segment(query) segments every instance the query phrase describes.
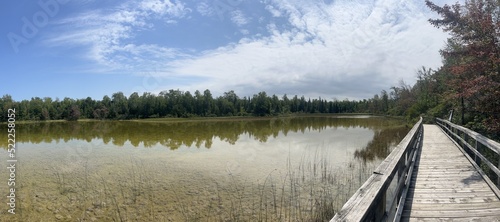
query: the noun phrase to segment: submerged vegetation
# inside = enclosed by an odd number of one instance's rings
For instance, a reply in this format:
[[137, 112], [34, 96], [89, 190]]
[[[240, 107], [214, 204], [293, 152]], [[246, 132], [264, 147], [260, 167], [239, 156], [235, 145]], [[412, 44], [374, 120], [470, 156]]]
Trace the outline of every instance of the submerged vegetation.
[[[227, 175], [223, 178], [216, 179], [201, 175], [191, 178], [189, 183], [198, 184], [194, 186], [181, 181], [175, 183], [167, 179], [166, 175], [154, 173], [167, 170], [153, 163], [131, 158], [124, 169], [103, 169], [93, 166], [86, 160], [71, 171], [61, 170], [65, 166], [55, 166], [50, 169], [52, 175], [31, 175], [37, 180], [24, 180], [19, 184], [22, 188], [19, 192], [20, 204], [16, 218], [20, 221], [46, 220], [71, 221], [324, 221], [329, 219], [341, 208], [344, 203], [371, 174], [374, 165], [350, 162], [346, 167], [333, 167], [321, 152], [313, 156], [305, 158], [298, 164], [287, 163], [286, 172], [272, 171], [265, 177], [255, 181], [251, 181], [239, 175]], [[9, 221], [16, 221], [11, 216]], [[4, 213], [0, 219], [6, 217]]]
[[[408, 129], [401, 120], [383, 117], [355, 116], [312, 116], [222, 121], [164, 122], [120, 121], [44, 122], [19, 124], [18, 142], [23, 151], [21, 155], [23, 177], [19, 180], [17, 221], [47, 220], [52, 221], [268, 221], [323, 221], [331, 217], [369, 176], [378, 164], [400, 139], [396, 134], [405, 135]], [[7, 171], [1, 171], [0, 177], [4, 177]], [[0, 215], [0, 220], [8, 215]]]

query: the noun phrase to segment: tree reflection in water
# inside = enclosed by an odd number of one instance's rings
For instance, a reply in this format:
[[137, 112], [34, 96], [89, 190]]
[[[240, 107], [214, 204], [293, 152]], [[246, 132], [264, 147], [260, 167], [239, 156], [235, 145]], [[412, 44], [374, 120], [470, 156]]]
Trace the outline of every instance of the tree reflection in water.
[[[46, 122], [18, 124], [16, 130], [16, 141], [33, 143], [35, 144], [74, 140], [83, 140], [89, 142], [95, 139], [101, 139], [106, 144], [112, 143], [117, 146], [123, 146], [127, 141], [135, 147], [142, 147], [149, 148], [159, 144], [170, 149], [175, 150], [183, 146], [210, 149], [215, 138], [233, 145], [236, 144], [241, 135], [245, 135], [258, 141], [265, 142], [270, 138], [276, 138], [280, 133], [286, 136], [290, 132], [320, 131], [331, 128], [365, 128], [374, 131], [374, 138], [364, 149], [358, 150], [354, 153], [355, 157], [367, 162], [377, 158], [384, 158], [390, 153], [390, 149], [402, 139], [410, 129], [400, 121], [395, 119], [379, 117], [368, 117], [364, 118], [354, 117], [290, 117], [286, 118], [235, 120], [219, 120], [167, 122], [106, 121], [58, 122]], [[0, 140], [0, 147], [7, 149], [6, 140]]]

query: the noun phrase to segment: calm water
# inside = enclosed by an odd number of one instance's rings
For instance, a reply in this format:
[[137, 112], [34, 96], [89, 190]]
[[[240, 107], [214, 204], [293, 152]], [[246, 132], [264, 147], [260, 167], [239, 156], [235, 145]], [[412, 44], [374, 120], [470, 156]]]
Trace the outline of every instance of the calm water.
[[[409, 128], [397, 120], [378, 117], [357, 116], [353, 117], [305, 117], [247, 120], [235, 120], [149, 123], [145, 122], [108, 121], [102, 122], [72, 122], [19, 124], [16, 129], [18, 160], [16, 217], [6, 214], [7, 206], [3, 205], [0, 220], [89, 221], [191, 221], [278, 220], [315, 218], [321, 197], [336, 209], [355, 191], [377, 165], [406, 134]], [[0, 184], [1, 191], [8, 195], [6, 170], [0, 175], [6, 182]], [[5, 163], [7, 140], [0, 140], [1, 152]]]

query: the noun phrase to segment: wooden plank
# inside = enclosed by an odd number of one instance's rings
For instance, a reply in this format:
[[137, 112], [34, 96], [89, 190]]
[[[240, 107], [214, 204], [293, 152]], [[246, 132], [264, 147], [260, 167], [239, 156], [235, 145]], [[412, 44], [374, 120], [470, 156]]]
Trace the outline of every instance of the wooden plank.
[[[500, 220], [499, 218], [495, 216], [484, 217], [480, 217], [468, 216], [470, 217], [458, 218], [439, 218], [439, 221], [444, 221], [463, 222], [499, 222]], [[424, 218], [415, 217], [408, 220], [411, 222], [425, 222], [430, 221], [435, 222], [436, 220], [436, 218], [428, 218], [422, 217]]]
[[444, 175], [459, 174], [460, 174], [472, 171], [473, 170], [467, 169], [461, 169], [457, 167], [455, 168], [427, 168], [424, 166], [422, 166], [422, 168], [418, 170], [422, 172], [422, 173], [418, 175], [413, 175], [416, 176], [424, 176], [427, 174], [432, 174], [432, 173]]
[[461, 203], [456, 203], [436, 204], [434, 203], [430, 204], [424, 203], [416, 204], [418, 203], [413, 203], [412, 208], [412, 210], [423, 210], [444, 209], [451, 209], [449, 210], [455, 209], [459, 210], [464, 209], [471, 209], [469, 208], [478, 209], [489, 209], [500, 208], [500, 203], [469, 203], [465, 204]]
[[427, 193], [421, 194], [423, 193], [418, 193], [413, 195], [413, 198], [416, 199], [425, 198], [423, 199], [432, 198], [464, 198], [468, 197], [473, 198], [478, 198], [489, 197], [493, 198], [497, 196], [495, 195], [490, 191], [491, 192], [469, 192], [455, 193], [443, 192]]
[[414, 190], [414, 194], [427, 193], [442, 193], [446, 192], [453, 193], [461, 193], [480, 192], [491, 192], [491, 189], [487, 188], [479, 189], [470, 189], [466, 190], [462, 189], [446, 188], [436, 188], [432, 189], [424, 189]]
[[[407, 196], [401, 200], [405, 203], [403, 209], [396, 210], [402, 213], [401, 221], [441, 221], [445, 220], [462, 221], [500, 221], [500, 196], [490, 186], [481, 171], [477, 171], [473, 162], [467, 157], [463, 155], [463, 151], [459, 149], [453, 141], [436, 126], [432, 125], [424, 125], [424, 132], [422, 148], [418, 150], [418, 155], [415, 162], [415, 172], [407, 178], [410, 183]], [[387, 203], [381, 199], [389, 182], [395, 177], [395, 172], [401, 165], [401, 158], [406, 155], [408, 146], [414, 141], [421, 142], [415, 139], [418, 123], [390, 155], [382, 163], [368, 180], [344, 206], [341, 211], [330, 221], [342, 221], [379, 220], [383, 218], [366, 218], [367, 215], [372, 214], [376, 205], [383, 206]]]
[[415, 211], [411, 211], [407, 210], [403, 211], [403, 216], [419, 217], [436, 218], [444, 218], [442, 217], [451, 218], [460, 218], [474, 216], [495, 216], [499, 218], [500, 220], [500, 208], [497, 208], [493, 209], [469, 209], [447, 210], [435, 210]]
[[[430, 173], [431, 174], [420, 176], [422, 177], [414, 177], [410, 178], [413, 180], [426, 181], [439, 181], [446, 182], [452, 180], [471, 184], [472, 183], [476, 183], [480, 184], [482, 182], [475, 178], [482, 178], [479, 176], [475, 175], [461, 174], [463, 175], [458, 174], [444, 175], [440, 174]], [[465, 180], [463, 179], [465, 175], [469, 179]]]
[[411, 188], [406, 200], [401, 221], [428, 221], [423, 219], [440, 220], [451, 220], [469, 218], [463, 221], [469, 221], [473, 220], [482, 221], [491, 221], [500, 220], [500, 200], [486, 183], [479, 172], [475, 169], [463, 154], [449, 138], [436, 126], [428, 125], [424, 125], [424, 135], [423, 146], [419, 157], [417, 161], [418, 168], [411, 178]]
[[[499, 160], [498, 167], [499, 168], [496, 167], [491, 163], [487, 159], [486, 162], [484, 158], [482, 155], [478, 155], [483, 162], [483, 163], [487, 164], [490, 169], [491, 170], [495, 171], [498, 177], [496, 183], [489, 178], [481, 169], [477, 164], [475, 160], [467, 153], [466, 153], [464, 149], [471, 149], [475, 152], [477, 152], [477, 150], [473, 149], [469, 144], [465, 143], [465, 145], [469, 148], [462, 148], [458, 143], [453, 140], [451, 140], [456, 146], [464, 155], [469, 162], [474, 166], [484, 179], [486, 183], [492, 190], [497, 196], [499, 199], [500, 197], [500, 189], [496, 186], [500, 185], [500, 162]], [[453, 133], [446, 129], [449, 133]], [[458, 138], [462, 141], [464, 140], [460, 138]], [[497, 148], [499, 147], [498, 145]]]
[[448, 198], [430, 198], [426, 199], [420, 198], [407, 198], [408, 201], [412, 201], [414, 203], [433, 203], [437, 204], [454, 203], [490, 203], [497, 202], [494, 200], [498, 198], [492, 197], [486, 197], [466, 198], [456, 198], [450, 197]]
[[[478, 157], [481, 159], [482, 163], [487, 165], [491, 171], [492, 170], [496, 175], [500, 176], [500, 169], [497, 168], [495, 164], [492, 163], [477, 150], [472, 146], [469, 144], [462, 138], [456, 134], [452, 132], [449, 133], [454, 136], [457, 139], [468, 148], [463, 147], [465, 148], [463, 149], [467, 149], [472, 152]], [[498, 151], [494, 151], [497, 153], [498, 155]]]
[[449, 183], [455, 181], [449, 181], [448, 183], [444, 182], [434, 182], [428, 181], [424, 182], [420, 181], [416, 181], [415, 185], [413, 186], [417, 189], [428, 188], [449, 188], [462, 189], [466, 189], [473, 188], [471, 189], [485, 188], [483, 185], [479, 184], [468, 184], [470, 185], [459, 183], [459, 182], [452, 184]]

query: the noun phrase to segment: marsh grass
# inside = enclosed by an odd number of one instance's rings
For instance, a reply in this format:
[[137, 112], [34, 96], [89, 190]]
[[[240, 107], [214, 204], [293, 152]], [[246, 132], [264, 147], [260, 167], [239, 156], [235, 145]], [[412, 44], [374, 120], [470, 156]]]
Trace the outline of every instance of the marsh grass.
[[[334, 215], [371, 174], [375, 166], [351, 162], [344, 167], [333, 167], [322, 151], [311, 157], [303, 157], [298, 165], [294, 166], [288, 157], [286, 172], [281, 172], [274, 170], [259, 181], [250, 182], [233, 174], [228, 175], [228, 184], [222, 185], [216, 181], [212, 181], [216, 195], [214, 199], [209, 200], [210, 204], [205, 208], [201, 206], [193, 206], [188, 203], [179, 201], [179, 208], [182, 212], [186, 221], [321, 221], [330, 220]], [[209, 198], [200, 196], [198, 198]]]

